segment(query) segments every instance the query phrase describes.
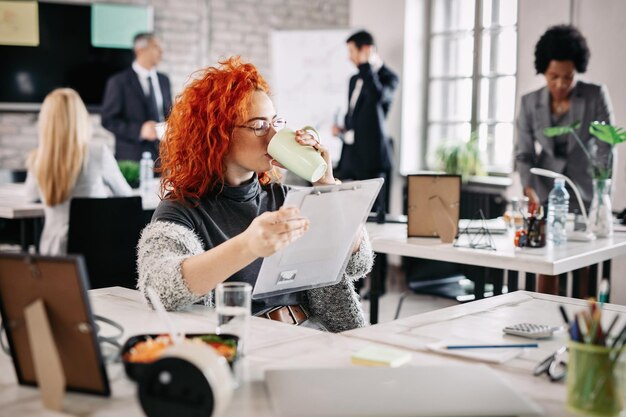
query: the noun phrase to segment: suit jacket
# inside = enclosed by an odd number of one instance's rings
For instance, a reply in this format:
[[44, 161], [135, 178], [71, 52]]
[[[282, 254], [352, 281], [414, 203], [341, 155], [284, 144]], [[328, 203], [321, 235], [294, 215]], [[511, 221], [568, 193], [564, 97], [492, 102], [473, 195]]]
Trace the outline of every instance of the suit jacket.
[[[159, 141], [147, 141], [140, 138], [141, 125], [148, 120], [150, 116], [148, 98], [144, 93], [137, 74], [131, 67], [112, 76], [107, 82], [105, 90], [101, 112], [102, 125], [115, 135], [115, 156], [117, 160], [132, 160], [139, 161], [143, 152], [150, 151], [154, 159], [158, 158]], [[161, 73], [156, 73], [163, 98], [163, 113], [166, 119], [172, 107], [172, 102], [170, 82], [167, 76]]]
[[389, 69], [383, 65], [377, 72], [373, 72], [369, 63], [358, 65], [359, 73], [350, 78], [348, 103], [350, 102], [356, 83], [359, 78], [363, 79], [362, 87], [358, 98], [352, 111], [348, 110], [344, 122], [345, 129], [354, 131], [354, 144], [348, 144], [344, 143], [338, 169], [343, 178], [359, 180], [373, 178], [390, 169], [392, 154], [389, 141], [385, 127], [385, 119], [391, 104], [395, 90], [398, 84], [398, 77]]
[[[556, 158], [554, 152], [554, 138], [546, 137], [543, 133], [544, 128], [551, 126], [551, 112], [549, 92], [547, 86], [521, 97], [521, 108], [517, 122], [517, 136], [515, 156], [517, 169], [523, 186], [533, 186], [542, 204], [547, 202], [548, 195], [553, 186], [553, 179], [530, 174], [530, 168], [538, 167], [564, 174], [578, 186], [585, 204], [589, 205], [593, 195], [592, 166], [588, 158], [573, 136], [568, 135], [566, 158]], [[571, 122], [580, 121], [582, 126], [576, 131], [588, 150], [590, 145], [597, 144], [597, 155], [596, 160], [606, 164], [610, 151], [610, 146], [590, 135], [589, 126], [592, 121], [603, 121], [613, 124], [613, 112], [608, 92], [605, 86], [578, 81], [571, 92], [570, 108], [568, 117]], [[569, 207], [577, 207], [576, 198], [571, 198]]]

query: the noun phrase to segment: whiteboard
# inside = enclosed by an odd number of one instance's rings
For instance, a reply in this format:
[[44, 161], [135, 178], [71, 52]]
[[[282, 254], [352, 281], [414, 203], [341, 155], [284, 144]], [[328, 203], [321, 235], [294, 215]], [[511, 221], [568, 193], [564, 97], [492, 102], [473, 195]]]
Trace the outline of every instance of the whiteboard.
[[301, 30], [273, 31], [271, 35], [272, 96], [279, 116], [285, 117], [290, 128], [295, 129], [309, 124], [317, 129], [325, 146], [329, 148], [334, 164], [339, 160], [341, 149], [341, 140], [332, 136], [332, 125], [336, 122], [341, 126], [348, 106], [348, 79], [358, 71], [349, 60], [346, 42], [352, 31], [348, 29], [334, 29], [330, 30]]

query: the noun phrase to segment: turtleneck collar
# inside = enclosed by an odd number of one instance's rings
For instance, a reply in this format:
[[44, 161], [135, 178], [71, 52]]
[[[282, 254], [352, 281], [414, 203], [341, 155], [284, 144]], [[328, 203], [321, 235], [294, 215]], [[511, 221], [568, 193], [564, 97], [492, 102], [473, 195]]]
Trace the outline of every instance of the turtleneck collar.
[[219, 194], [221, 197], [237, 202], [246, 202], [254, 199], [261, 193], [261, 187], [256, 172], [250, 180], [238, 186], [231, 186], [224, 184], [223, 188], [218, 187], [215, 194]]

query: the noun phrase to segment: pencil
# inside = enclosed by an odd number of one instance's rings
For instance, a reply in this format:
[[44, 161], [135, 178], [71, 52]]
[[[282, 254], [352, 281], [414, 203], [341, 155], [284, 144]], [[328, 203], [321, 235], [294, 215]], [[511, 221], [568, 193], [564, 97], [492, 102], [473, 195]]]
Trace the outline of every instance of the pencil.
[[537, 343], [530, 343], [528, 344], [507, 344], [485, 345], [450, 345], [444, 347], [447, 349], [471, 349], [494, 348], [535, 348], [539, 347]]

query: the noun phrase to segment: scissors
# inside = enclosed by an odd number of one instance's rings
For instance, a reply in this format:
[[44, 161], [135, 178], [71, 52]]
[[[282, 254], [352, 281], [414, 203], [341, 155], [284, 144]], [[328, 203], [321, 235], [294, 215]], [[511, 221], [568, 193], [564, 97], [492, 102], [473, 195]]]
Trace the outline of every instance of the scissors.
[[567, 362], [564, 353], [567, 353], [567, 346], [562, 346], [562, 347], [545, 359], [534, 368], [533, 373], [535, 377], [546, 373], [552, 382], [560, 381], [566, 376], [567, 370]]

